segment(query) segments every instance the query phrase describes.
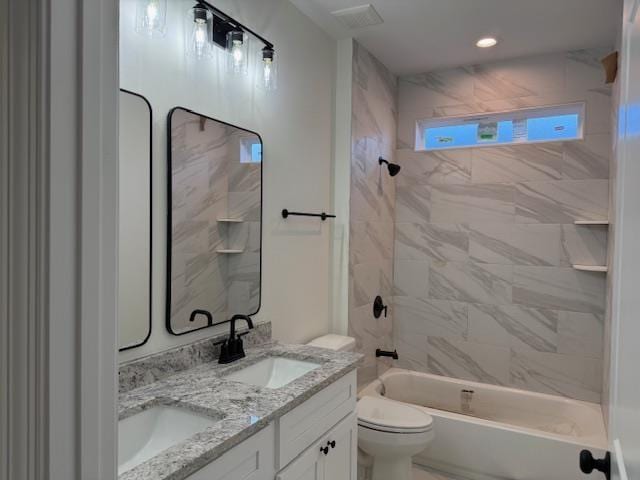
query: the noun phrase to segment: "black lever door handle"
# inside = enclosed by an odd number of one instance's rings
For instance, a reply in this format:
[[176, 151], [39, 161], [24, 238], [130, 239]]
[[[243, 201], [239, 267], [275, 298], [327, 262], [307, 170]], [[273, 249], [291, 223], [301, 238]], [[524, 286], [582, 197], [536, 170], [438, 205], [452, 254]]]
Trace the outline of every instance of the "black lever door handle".
[[608, 451], [603, 459], [595, 459], [589, 450], [582, 450], [580, 453], [580, 468], [583, 473], [590, 474], [595, 470], [602, 472], [605, 476], [607, 480], [610, 480], [611, 468], [610, 452]]

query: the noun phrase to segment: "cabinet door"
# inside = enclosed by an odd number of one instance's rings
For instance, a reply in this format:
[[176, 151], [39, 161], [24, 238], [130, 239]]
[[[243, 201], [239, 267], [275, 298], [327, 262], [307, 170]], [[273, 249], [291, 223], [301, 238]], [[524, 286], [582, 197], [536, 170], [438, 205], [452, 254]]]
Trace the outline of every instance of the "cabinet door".
[[275, 457], [274, 443], [275, 439], [275, 431], [274, 424], [270, 425], [233, 448], [211, 463], [190, 476], [185, 480], [273, 480], [275, 471], [274, 461]]
[[356, 480], [357, 476], [357, 418], [355, 414], [351, 414], [337, 425], [327, 436], [326, 446], [330, 447], [327, 456], [323, 455], [324, 467], [324, 480]]
[[276, 480], [324, 480], [324, 455], [320, 450], [320, 445], [319, 443], [307, 449], [307, 450], [276, 476]]

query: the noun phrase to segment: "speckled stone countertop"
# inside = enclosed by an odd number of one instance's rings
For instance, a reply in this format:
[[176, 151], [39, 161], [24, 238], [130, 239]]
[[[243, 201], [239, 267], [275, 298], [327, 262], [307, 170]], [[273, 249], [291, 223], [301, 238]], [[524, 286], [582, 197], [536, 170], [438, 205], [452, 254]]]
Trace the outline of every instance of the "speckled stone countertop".
[[[119, 399], [119, 416], [121, 420], [136, 413], [157, 405], [169, 405], [183, 408], [221, 420], [199, 434], [162, 452], [155, 457], [119, 475], [119, 480], [181, 480], [208, 464], [233, 447], [259, 431], [321, 390], [356, 368], [362, 358], [361, 354], [334, 351], [303, 345], [281, 345], [274, 342], [247, 349], [246, 358], [228, 365], [221, 365], [216, 362], [206, 363], [155, 382], [120, 394]], [[225, 379], [226, 375], [270, 356], [276, 356], [321, 363], [319, 367], [286, 385], [277, 389], [262, 388]]]

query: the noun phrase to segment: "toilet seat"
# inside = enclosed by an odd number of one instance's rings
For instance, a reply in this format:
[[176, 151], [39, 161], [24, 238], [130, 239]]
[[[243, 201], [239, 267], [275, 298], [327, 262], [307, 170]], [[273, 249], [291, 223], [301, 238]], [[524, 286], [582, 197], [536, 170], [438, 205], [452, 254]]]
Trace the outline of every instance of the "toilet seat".
[[359, 426], [373, 430], [384, 432], [402, 434], [424, 433], [432, 430], [433, 426], [433, 420], [431, 416], [424, 412], [414, 407], [382, 398], [377, 397], [365, 396], [360, 399], [357, 404], [358, 422]]

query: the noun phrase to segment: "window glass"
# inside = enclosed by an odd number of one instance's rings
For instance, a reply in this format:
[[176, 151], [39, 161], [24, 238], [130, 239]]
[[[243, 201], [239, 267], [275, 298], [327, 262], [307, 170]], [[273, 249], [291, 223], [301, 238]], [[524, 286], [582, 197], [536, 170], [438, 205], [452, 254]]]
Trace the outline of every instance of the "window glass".
[[442, 118], [427, 120], [419, 123], [419, 138], [423, 144], [418, 143], [417, 150], [433, 150], [519, 143], [572, 140], [582, 138], [581, 128], [584, 112], [584, 104], [576, 104], [567, 106], [549, 107], [494, 114], [482, 117], [476, 121], [472, 118], [460, 118], [448, 120]]

